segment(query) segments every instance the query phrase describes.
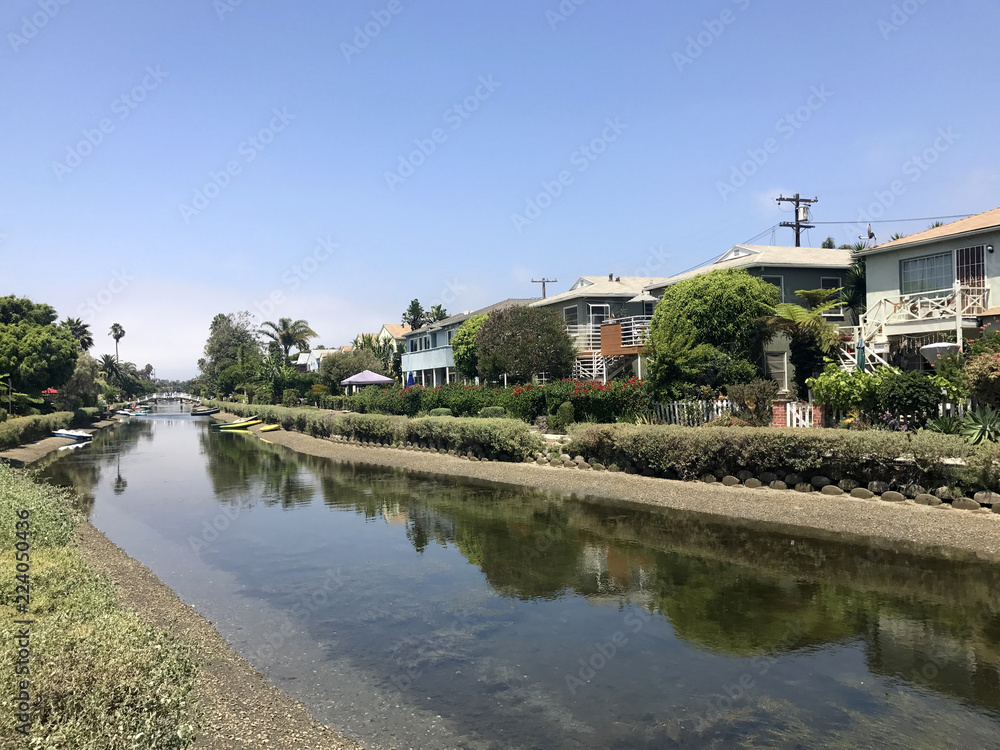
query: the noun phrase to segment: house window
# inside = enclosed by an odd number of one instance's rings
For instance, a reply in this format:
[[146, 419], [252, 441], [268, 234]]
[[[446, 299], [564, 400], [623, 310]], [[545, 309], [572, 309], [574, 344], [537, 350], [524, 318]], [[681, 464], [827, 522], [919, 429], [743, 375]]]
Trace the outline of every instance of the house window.
[[563, 308], [563, 315], [564, 323], [568, 326], [574, 326], [578, 324], [578, 309], [576, 305]]
[[651, 317], [653, 314], [655, 302], [647, 301], [643, 303], [643, 315], [646, 317]]
[[[821, 277], [821, 289], [840, 289], [843, 285], [840, 277]], [[844, 313], [844, 309], [842, 305], [830, 309], [822, 315], [825, 317], [843, 317]], [[842, 300], [842, 292], [832, 298], [838, 300]]]
[[610, 304], [589, 304], [589, 321], [590, 325], [599, 325], [610, 316]]
[[418, 343], [416, 339], [411, 339], [409, 342], [409, 352], [416, 352]]
[[447, 336], [448, 343], [450, 346], [454, 333], [454, 329], [450, 329], [452, 330], [449, 330]]
[[953, 283], [953, 277], [952, 256], [950, 252], [929, 256], [900, 261], [900, 290], [902, 295], [918, 294], [942, 290], [950, 290]]
[[778, 302], [784, 302], [785, 298], [783, 284], [783, 276], [779, 275], [762, 275], [761, 278], [764, 282], [774, 285], [779, 289], [779, 295]]
[[430, 342], [430, 348], [437, 348], [437, 333], [435, 333], [431, 335]]

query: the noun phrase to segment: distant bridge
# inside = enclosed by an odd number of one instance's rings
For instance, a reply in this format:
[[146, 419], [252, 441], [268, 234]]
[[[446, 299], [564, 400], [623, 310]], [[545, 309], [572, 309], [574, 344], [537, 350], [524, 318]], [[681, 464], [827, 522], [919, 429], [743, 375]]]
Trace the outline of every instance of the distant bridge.
[[137, 403], [142, 404], [149, 404], [170, 402], [195, 403], [201, 402], [199, 398], [186, 393], [172, 392], [167, 393], [157, 393], [149, 395], [138, 400]]

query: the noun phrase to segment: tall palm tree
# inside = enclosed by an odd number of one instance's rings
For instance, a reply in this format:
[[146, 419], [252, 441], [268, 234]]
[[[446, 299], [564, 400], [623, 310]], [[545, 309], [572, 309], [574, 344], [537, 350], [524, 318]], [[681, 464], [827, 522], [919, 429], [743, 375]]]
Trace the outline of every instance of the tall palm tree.
[[419, 328], [425, 323], [425, 312], [418, 299], [413, 299], [402, 315], [402, 324], [410, 326], [413, 331]]
[[426, 315], [427, 321], [433, 323], [449, 317], [447, 312], [441, 304], [435, 304]]
[[861, 316], [866, 310], [866, 266], [863, 258], [853, 263], [847, 271], [841, 299], [845, 307], [853, 312], [855, 321], [860, 321]]
[[99, 372], [109, 386], [117, 386], [122, 376], [122, 370], [119, 365], [117, 358], [110, 354], [103, 354], [98, 361]]
[[395, 342], [391, 339], [380, 339], [376, 336], [372, 334], [361, 334], [355, 338], [352, 345], [355, 350], [367, 350], [372, 352], [380, 362], [385, 373], [391, 373], [395, 351]]
[[109, 335], [115, 340], [116, 348], [115, 356], [117, 360], [119, 355], [118, 346], [119, 341], [125, 336], [125, 329], [118, 323], [113, 323], [109, 331]]
[[94, 344], [89, 324], [84, 323], [80, 318], [67, 318], [63, 323], [77, 340], [81, 350], [85, 352], [92, 348]]
[[307, 349], [309, 345], [308, 340], [319, 335], [309, 327], [306, 320], [294, 320], [283, 316], [277, 322], [265, 321], [258, 332], [278, 343], [281, 347], [286, 358], [293, 346], [300, 350]]

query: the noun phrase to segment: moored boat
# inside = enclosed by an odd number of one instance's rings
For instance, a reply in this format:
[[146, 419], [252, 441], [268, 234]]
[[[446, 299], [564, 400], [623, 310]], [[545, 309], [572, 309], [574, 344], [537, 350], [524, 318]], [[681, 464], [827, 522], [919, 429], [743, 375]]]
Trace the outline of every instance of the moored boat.
[[259, 424], [263, 421], [257, 416], [229, 423], [217, 423], [210, 426], [214, 429], [222, 430], [243, 429]]
[[53, 437], [67, 438], [77, 441], [88, 441], [93, 439], [93, 434], [80, 430], [59, 429], [52, 432]]
[[259, 429], [259, 432], [268, 432], [275, 431], [281, 429], [280, 425], [274, 424], [270, 424], [264, 426]]
[[190, 412], [192, 416], [203, 416], [212, 415], [217, 413], [221, 410], [218, 408], [206, 408], [204, 409], [194, 409]]

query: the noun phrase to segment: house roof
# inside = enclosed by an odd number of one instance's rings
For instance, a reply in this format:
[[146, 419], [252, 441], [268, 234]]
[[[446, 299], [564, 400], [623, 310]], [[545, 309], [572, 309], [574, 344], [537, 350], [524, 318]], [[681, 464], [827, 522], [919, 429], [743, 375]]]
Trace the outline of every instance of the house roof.
[[879, 245], [858, 254], [862, 257], [904, 247], [922, 244], [933, 241], [991, 230], [1000, 229], [1000, 208], [996, 208], [911, 235]]
[[401, 338], [412, 329], [408, 324], [384, 324], [382, 328], [395, 338]]
[[523, 306], [535, 302], [536, 298], [510, 298], [477, 310], [464, 312], [407, 332], [404, 337], [436, 331], [459, 324], [472, 317], [482, 314], [486, 314], [510, 307]]
[[578, 279], [569, 290], [531, 303], [534, 307], [545, 307], [576, 299], [588, 297], [618, 297], [626, 300], [641, 294], [644, 288], [653, 283], [666, 280], [658, 277], [615, 276], [609, 280], [609, 276], [583, 276]]
[[838, 249], [780, 246], [742, 245], [735, 246], [714, 262], [658, 281], [645, 287], [647, 290], [660, 289], [678, 282], [719, 269], [760, 267], [758, 266], [782, 267], [849, 268], [852, 263], [852, 251], [848, 249]]
[[310, 352], [299, 352], [296, 362], [296, 365], [306, 365], [308, 362], [310, 356]]

